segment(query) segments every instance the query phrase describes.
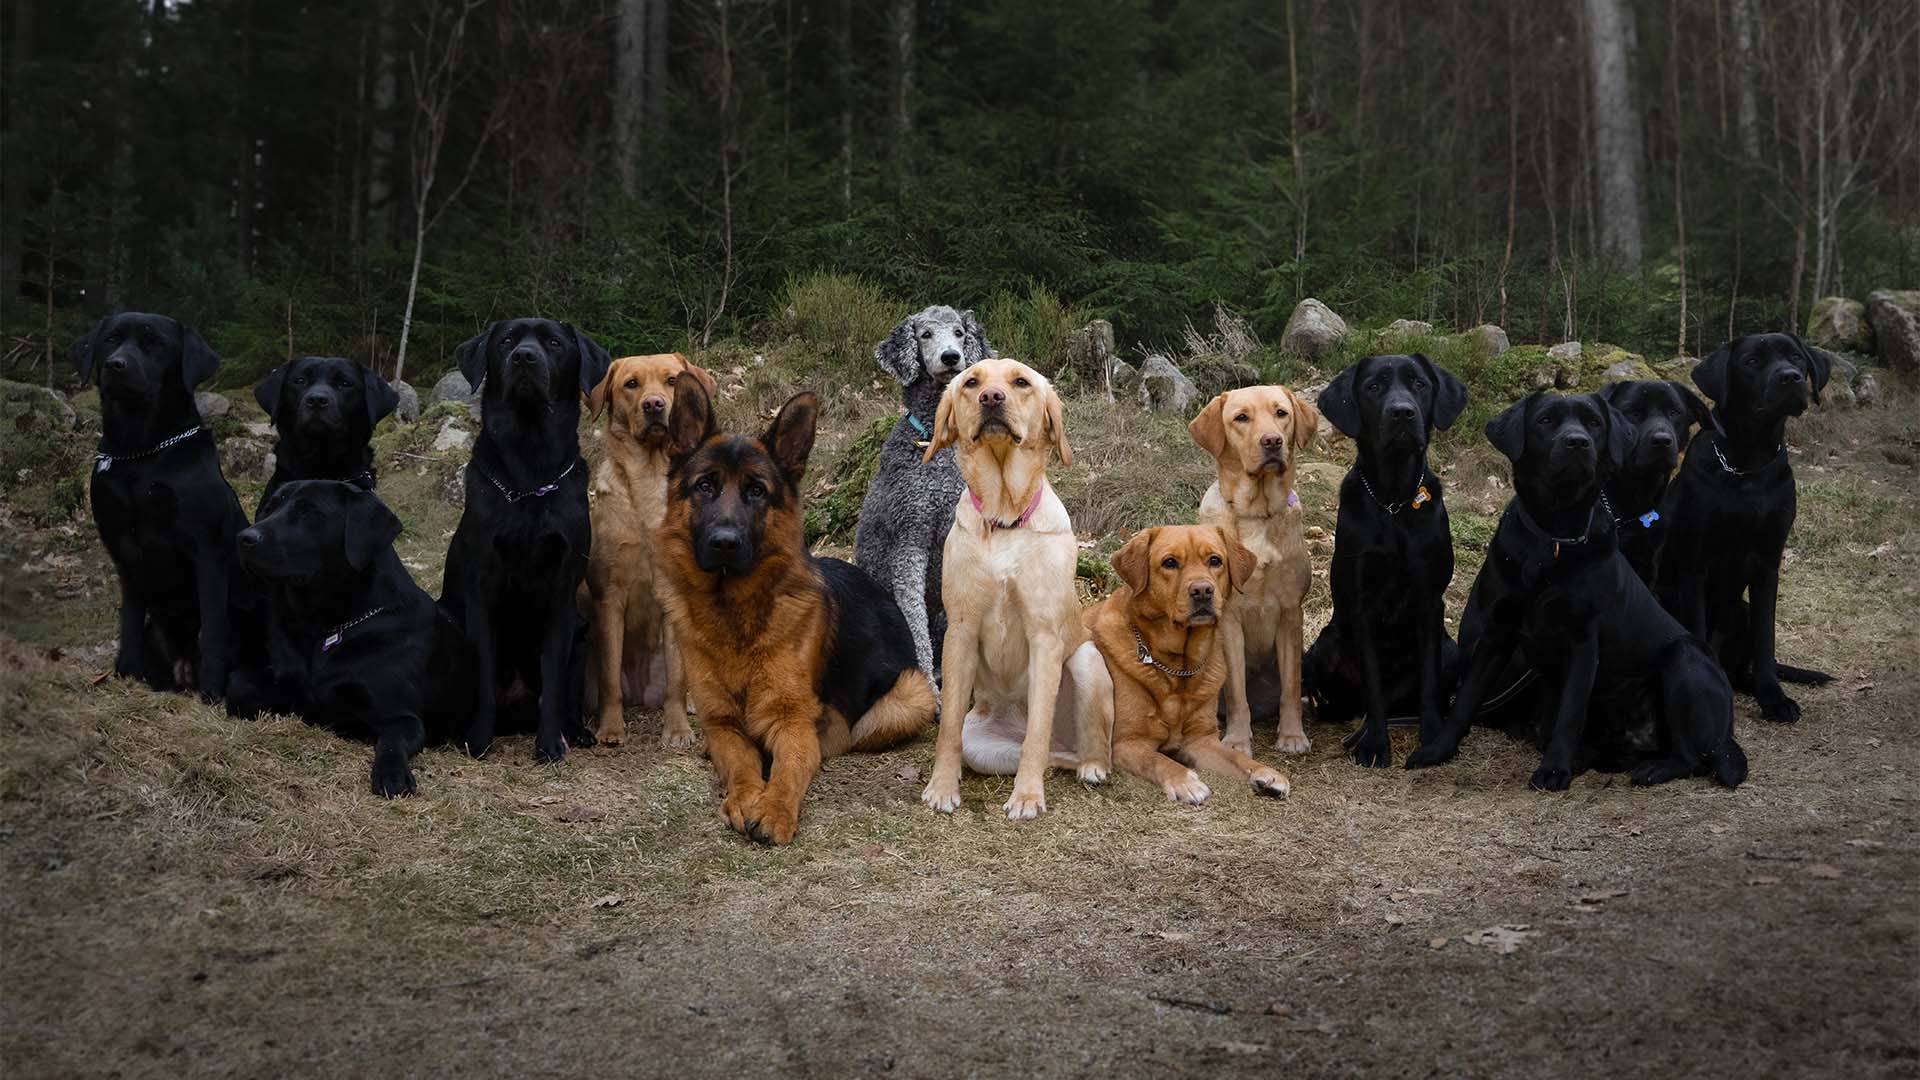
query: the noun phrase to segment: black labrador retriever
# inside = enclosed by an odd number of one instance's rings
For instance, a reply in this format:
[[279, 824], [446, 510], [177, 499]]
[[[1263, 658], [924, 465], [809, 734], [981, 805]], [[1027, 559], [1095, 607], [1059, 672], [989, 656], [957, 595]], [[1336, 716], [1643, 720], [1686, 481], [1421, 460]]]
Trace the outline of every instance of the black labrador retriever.
[[209, 701], [223, 698], [237, 653], [257, 652], [259, 606], [233, 559], [234, 536], [249, 524], [237, 496], [222, 474], [214, 438], [197, 411], [193, 388], [216, 372], [220, 360], [198, 332], [167, 316], [130, 312], [104, 317], [71, 351], [82, 382], [99, 381], [103, 431], [91, 475], [91, 503], [98, 531], [114, 565], [120, 584], [119, 638], [114, 670], [122, 676], [137, 677], [157, 689], [195, 688]]
[[240, 564], [263, 585], [269, 607], [269, 668], [236, 674], [227, 709], [234, 715], [249, 716], [265, 710], [293, 713], [352, 737], [373, 739], [371, 790], [384, 798], [411, 795], [417, 788], [408, 761], [427, 741], [442, 742], [458, 735], [472, 714], [474, 651], [458, 624], [415, 583], [391, 546], [402, 530], [400, 521], [373, 493], [355, 484], [329, 480], [297, 480], [286, 483], [262, 504], [259, 521], [238, 534]]
[[1467, 404], [1467, 391], [1455, 377], [1419, 354], [1366, 357], [1339, 373], [1317, 397], [1318, 409], [1337, 429], [1355, 439], [1359, 457], [1341, 484], [1335, 546], [1330, 572], [1334, 613], [1303, 661], [1303, 686], [1321, 722], [1344, 723], [1364, 715], [1364, 726], [1347, 740], [1357, 763], [1373, 768], [1391, 765], [1388, 718], [1405, 713], [1419, 718], [1423, 731], [1438, 729], [1450, 684], [1454, 650], [1444, 628], [1444, 594], [1454, 571], [1453, 549], [1441, 482], [1427, 465], [1426, 451], [1434, 429], [1449, 429]]
[[477, 648], [477, 700], [463, 740], [470, 755], [484, 755], [496, 736], [502, 704], [531, 703], [537, 709], [535, 757], [544, 764], [563, 758], [568, 731], [582, 739], [581, 700], [585, 658], [585, 624], [577, 612], [575, 597], [587, 565], [591, 543], [587, 470], [578, 445], [577, 429], [582, 396], [603, 379], [611, 362], [607, 351], [568, 324], [533, 317], [498, 322], [459, 347], [456, 354], [461, 373], [482, 391], [482, 430], [464, 475], [465, 505], [448, 553], [441, 599]]
[[1608, 383], [1598, 393], [1632, 424], [1633, 436], [1623, 463], [1608, 478], [1603, 487], [1603, 508], [1614, 520], [1620, 551], [1643, 581], [1653, 586], [1656, 561], [1668, 527], [1660, 509], [1681, 455], [1686, 451], [1694, 425], [1708, 423], [1708, 407], [1690, 390], [1676, 381], [1648, 379]]
[[377, 483], [369, 444], [375, 424], [394, 411], [400, 399], [396, 390], [375, 372], [343, 357], [307, 356], [281, 364], [258, 383], [253, 394], [276, 428], [275, 469], [261, 497], [262, 507], [283, 484], [296, 480], [330, 479], [351, 482], [371, 490]]
[[1775, 623], [1782, 556], [1797, 513], [1796, 487], [1785, 444], [1785, 423], [1817, 401], [1830, 376], [1828, 360], [1791, 333], [1749, 335], [1723, 345], [1693, 369], [1693, 382], [1716, 403], [1662, 508], [1670, 527], [1658, 574], [1662, 593], [1683, 625], [1708, 643], [1735, 686], [1753, 693], [1766, 720], [1792, 723], [1800, 718], [1799, 705], [1780, 688], [1782, 680], [1818, 685], [1832, 680], [1828, 674], [1777, 663]]
[[[1603, 397], [1533, 393], [1487, 423], [1488, 440], [1513, 463], [1514, 490], [1469, 596], [1461, 621], [1460, 648], [1467, 667], [1447, 724], [1408, 758], [1409, 769], [1437, 765], [1452, 758], [1499, 676], [1512, 676], [1511, 662], [1519, 657], [1537, 679], [1514, 707], [1539, 722], [1535, 733], [1544, 750], [1529, 785], [1537, 790], [1564, 791], [1600, 744], [1650, 718], [1658, 746], [1631, 767], [1632, 782], [1645, 785], [1705, 773], [1731, 789], [1747, 776], [1747, 758], [1732, 736], [1731, 687], [1710, 654], [1665, 611], [1618, 550], [1613, 520], [1601, 503], [1602, 484], [1629, 454], [1634, 429]], [[1599, 717], [1610, 729], [1588, 731], [1589, 716]]]

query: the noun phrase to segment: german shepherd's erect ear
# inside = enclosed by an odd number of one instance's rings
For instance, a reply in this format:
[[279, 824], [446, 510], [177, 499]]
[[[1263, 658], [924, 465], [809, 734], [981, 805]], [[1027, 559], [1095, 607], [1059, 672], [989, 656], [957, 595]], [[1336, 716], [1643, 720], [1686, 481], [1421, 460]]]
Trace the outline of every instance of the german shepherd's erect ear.
[[784, 404], [761, 440], [769, 453], [781, 467], [789, 483], [797, 488], [803, 476], [814, 443], [819, 407], [817, 394], [804, 391], [796, 394]]
[[698, 379], [676, 379], [674, 400], [668, 423], [675, 458], [672, 467], [677, 469], [681, 458], [699, 448], [716, 430], [708, 394]]

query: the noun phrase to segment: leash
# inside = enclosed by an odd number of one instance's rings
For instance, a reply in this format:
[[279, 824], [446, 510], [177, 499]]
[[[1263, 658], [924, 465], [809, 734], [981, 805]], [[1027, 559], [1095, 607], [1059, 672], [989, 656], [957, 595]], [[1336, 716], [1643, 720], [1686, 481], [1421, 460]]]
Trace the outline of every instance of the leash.
[[1037, 510], [1046, 489], [1043, 484], [1036, 489], [1032, 499], [1022, 513], [1011, 523], [1002, 522], [997, 519], [985, 519], [983, 502], [970, 487], [966, 490], [972, 506], [986, 521], [989, 532], [998, 529], [1017, 529], [1023, 527]]
[[100, 474], [108, 471], [114, 463], [141, 459], [154, 456], [202, 432], [203, 426], [197, 424], [188, 429], [161, 441], [154, 446], [144, 451], [118, 455], [97, 451], [95, 455], [95, 471]]
[[320, 647], [323, 653], [328, 652], [343, 642], [346, 631], [363, 623], [379, 614], [385, 610], [384, 606], [378, 606], [347, 622], [335, 627], [322, 641]]
[[[1396, 515], [1406, 508], [1418, 509], [1432, 498], [1424, 483], [1419, 483], [1416, 491], [1409, 499], [1393, 503], [1388, 503], [1381, 500], [1372, 488], [1364, 472], [1356, 465], [1353, 471], [1359, 478], [1366, 492], [1372, 501], [1391, 516]], [[1421, 474], [1423, 478], [1427, 470], [1427, 462], [1423, 456]], [[1289, 499], [1289, 505], [1296, 505], [1297, 500]]]
[[510, 504], [532, 497], [543, 497], [558, 490], [562, 482], [581, 461], [577, 456], [553, 481], [527, 491], [515, 491], [508, 488], [474, 462], [470, 464], [479, 474], [496, 488]]
[[1145, 643], [1137, 627], [1131, 627], [1136, 645], [1137, 658], [1140, 663], [1151, 666], [1170, 676], [1181, 679], [1192, 677], [1198, 673], [1198, 669], [1188, 670], [1178, 670], [1154, 658]]

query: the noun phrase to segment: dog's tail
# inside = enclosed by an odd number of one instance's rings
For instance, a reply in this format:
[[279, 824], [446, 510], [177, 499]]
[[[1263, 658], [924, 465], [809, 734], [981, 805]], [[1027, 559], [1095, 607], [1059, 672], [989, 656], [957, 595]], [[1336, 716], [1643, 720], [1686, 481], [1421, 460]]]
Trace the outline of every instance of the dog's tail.
[[1834, 676], [1818, 670], [1802, 668], [1782, 663], [1776, 663], [1776, 673], [1779, 681], [1800, 685], [1822, 686], [1834, 681]]
[[904, 670], [889, 691], [873, 704], [851, 729], [852, 749], [863, 752], [879, 751], [898, 745], [917, 735], [932, 724], [936, 708], [936, 698], [932, 684], [921, 670], [916, 667]]

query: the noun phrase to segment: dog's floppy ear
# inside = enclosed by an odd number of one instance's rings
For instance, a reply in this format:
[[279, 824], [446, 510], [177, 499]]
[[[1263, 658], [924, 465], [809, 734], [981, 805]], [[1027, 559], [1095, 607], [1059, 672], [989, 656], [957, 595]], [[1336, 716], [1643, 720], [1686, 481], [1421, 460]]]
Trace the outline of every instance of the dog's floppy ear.
[[1490, 444], [1513, 463], [1518, 464], [1524, 452], [1526, 437], [1525, 427], [1527, 414], [1532, 403], [1541, 395], [1537, 391], [1509, 406], [1486, 423], [1485, 434]]
[[1432, 425], [1441, 430], [1448, 430], [1463, 412], [1468, 400], [1468, 391], [1456, 377], [1421, 354], [1414, 354], [1413, 358], [1421, 363], [1427, 369], [1435, 385], [1434, 410], [1431, 419]]
[[938, 401], [933, 428], [922, 458], [923, 464], [931, 460], [935, 453], [957, 441], [956, 425], [953, 416], [955, 399], [953, 389], [959, 383], [956, 379], [941, 395]]
[[456, 365], [474, 393], [479, 391], [486, 376], [488, 364], [487, 354], [490, 341], [498, 323], [489, 325], [478, 334], [464, 342], [455, 349]]
[[1591, 397], [1608, 424], [1604, 451], [1610, 465], [1610, 471], [1618, 471], [1625, 463], [1630, 453], [1635, 435], [1635, 425], [1603, 395], [1595, 394]]
[[1320, 415], [1313, 405], [1289, 388], [1283, 388], [1293, 405], [1293, 427], [1291, 431], [1291, 443], [1295, 450], [1303, 449], [1309, 446], [1317, 435]]
[[604, 376], [591, 388], [587, 395], [589, 420], [597, 420], [607, 405], [610, 397], [613, 381], [619, 376], [620, 361], [615, 361], [608, 369]]
[[69, 356], [81, 380], [83, 386], [90, 384], [93, 380], [94, 338], [105, 321], [104, 319], [98, 323], [69, 348]]
[[887, 337], [876, 346], [875, 356], [881, 367], [903, 384], [910, 384], [921, 375], [921, 368], [918, 349], [913, 334], [914, 317], [909, 316], [894, 327]]
[[1251, 577], [1257, 568], [1257, 557], [1239, 541], [1236, 537], [1220, 526], [1213, 526], [1220, 537], [1225, 550], [1230, 583], [1236, 591], [1240, 590]]
[[585, 395], [601, 382], [606, 376], [612, 360], [608, 351], [591, 338], [569, 324], [564, 324], [574, 341], [579, 363], [578, 379], [580, 393]]
[[344, 555], [349, 565], [356, 571], [365, 571], [381, 553], [398, 538], [403, 530], [402, 522], [379, 498], [370, 493], [355, 495], [349, 502], [343, 523]]
[[1048, 385], [1044, 412], [1044, 423], [1054, 445], [1058, 452], [1063, 466], [1072, 467], [1073, 457], [1065, 429], [1063, 404], [1057, 390]]
[[254, 388], [254, 397], [271, 422], [277, 426], [278, 419], [276, 414], [283, 385], [293, 361], [287, 361], [271, 370]]
[[1158, 530], [1156, 526], [1138, 532], [1110, 557], [1110, 562], [1123, 581], [1136, 595], [1143, 594], [1148, 583], [1150, 553], [1153, 537]]
[[670, 411], [668, 426], [676, 454], [683, 455], [691, 452], [703, 444], [715, 429], [709, 397], [698, 380], [676, 380], [674, 398]]
[[1744, 338], [1722, 344], [1705, 359], [1696, 364], [1691, 372], [1691, 378], [1695, 385], [1717, 405], [1724, 405], [1727, 394], [1727, 370], [1731, 360], [1731, 353]]
[[1227, 394], [1223, 392], [1212, 399], [1189, 424], [1189, 433], [1195, 444], [1217, 460], [1226, 446], [1225, 433], [1224, 408]]
[[175, 320], [181, 336], [181, 376], [189, 392], [214, 374], [220, 363], [219, 358], [198, 331]]
[[984, 335], [984, 330], [971, 308], [960, 312], [963, 327], [965, 342], [961, 367], [969, 366], [982, 359], [997, 356]]
[[376, 425], [397, 408], [400, 398], [397, 389], [370, 367], [362, 366], [361, 371], [363, 394], [370, 426]]
[[819, 399], [813, 392], [803, 391], [796, 394], [785, 403], [761, 440], [775, 460], [780, 464], [790, 483], [797, 487], [803, 476], [814, 443], [819, 409]]
[[1624, 389], [1629, 383], [1625, 381], [1616, 381], [1605, 384], [1596, 391], [1595, 395], [1610, 404], [1615, 403]]
[[675, 353], [674, 356], [680, 361], [684, 373], [690, 376], [699, 383], [710, 400], [717, 395], [717, 384], [712, 374], [704, 368], [694, 364], [683, 354]]
[[1803, 362], [1801, 366], [1808, 378], [1811, 390], [1811, 397], [1814, 404], [1820, 404], [1822, 392], [1829, 381], [1831, 373], [1831, 362], [1824, 350], [1811, 347], [1797, 335], [1788, 335], [1795, 344]]
[[1355, 387], [1359, 368], [1367, 361], [1363, 359], [1349, 366], [1334, 377], [1317, 397], [1316, 403], [1319, 411], [1338, 431], [1351, 437], [1357, 437], [1361, 429], [1361, 421]]
[[1689, 388], [1676, 380], [1667, 380], [1667, 385], [1671, 387], [1678, 396], [1693, 422], [1704, 428], [1710, 424], [1711, 418], [1709, 407]]

